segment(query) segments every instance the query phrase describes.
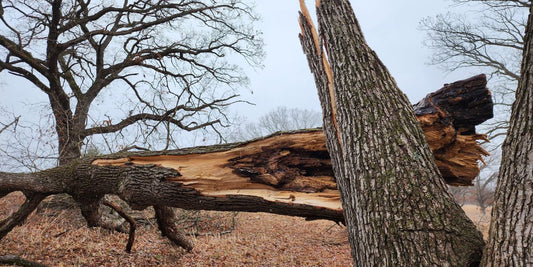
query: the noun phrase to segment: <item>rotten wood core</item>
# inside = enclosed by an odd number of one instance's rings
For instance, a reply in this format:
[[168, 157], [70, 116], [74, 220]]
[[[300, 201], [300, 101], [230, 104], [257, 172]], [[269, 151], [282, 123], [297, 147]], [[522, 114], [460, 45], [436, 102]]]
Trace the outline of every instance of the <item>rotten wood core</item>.
[[441, 89], [430, 94], [414, 106], [415, 114], [422, 127], [427, 141], [433, 153], [441, 174], [448, 184], [456, 186], [470, 186], [479, 173], [478, 161], [483, 162], [483, 156], [489, 156], [488, 152], [479, 145], [478, 141], [489, 142], [484, 134], [477, 134], [474, 127], [493, 117], [493, 104], [490, 92], [486, 87], [487, 83], [486, 76], [482, 74], [467, 79], [444, 85]]
[[[337, 212], [341, 211], [340, 197], [333, 174], [331, 163], [326, 147], [325, 134], [319, 129], [280, 133], [261, 139], [239, 144], [205, 147], [195, 151], [182, 150], [178, 152], [147, 153], [141, 152], [128, 156], [95, 160], [91, 164], [121, 166], [154, 165], [176, 170], [180, 175], [166, 179], [207, 197], [248, 196], [258, 197], [269, 202], [285, 203], [291, 205], [307, 205]], [[489, 91], [486, 87], [486, 76], [479, 75], [472, 78], [446, 85], [441, 89], [431, 94], [414, 106], [416, 115], [423, 129], [438, 166], [447, 183], [453, 185], [470, 185], [479, 172], [478, 161], [488, 154], [479, 144], [477, 140], [485, 140], [485, 135], [475, 134], [475, 125], [492, 117], [492, 104]]]
[[91, 164], [103, 166], [109, 165], [118, 166], [154, 165], [175, 170], [180, 174], [165, 180], [174, 182], [183, 187], [193, 189], [205, 197], [248, 196], [254, 196], [270, 202], [275, 202], [306, 205], [341, 212], [340, 197], [332, 174], [331, 163], [325, 145], [325, 136], [320, 129], [289, 133], [282, 133], [240, 145], [227, 150], [218, 151], [216, 146], [212, 147], [215, 152], [174, 155], [170, 153], [162, 155], [138, 156], [131, 156], [112, 159], [97, 159]]

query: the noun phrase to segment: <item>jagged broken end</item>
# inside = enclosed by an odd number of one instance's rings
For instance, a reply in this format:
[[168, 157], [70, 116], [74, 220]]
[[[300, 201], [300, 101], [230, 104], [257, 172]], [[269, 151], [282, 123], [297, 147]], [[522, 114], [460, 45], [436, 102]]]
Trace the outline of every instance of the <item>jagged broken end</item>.
[[493, 114], [493, 103], [490, 91], [487, 87], [486, 75], [482, 74], [449, 84], [445, 84], [442, 88], [428, 95], [414, 106], [416, 114], [423, 128], [428, 142], [433, 152], [442, 175], [448, 184], [455, 186], [468, 186], [473, 185], [473, 181], [478, 175], [480, 171], [480, 163], [484, 164], [483, 157], [489, 156], [489, 152], [482, 148], [481, 143], [489, 141], [485, 135], [476, 133], [476, 126], [492, 118]]

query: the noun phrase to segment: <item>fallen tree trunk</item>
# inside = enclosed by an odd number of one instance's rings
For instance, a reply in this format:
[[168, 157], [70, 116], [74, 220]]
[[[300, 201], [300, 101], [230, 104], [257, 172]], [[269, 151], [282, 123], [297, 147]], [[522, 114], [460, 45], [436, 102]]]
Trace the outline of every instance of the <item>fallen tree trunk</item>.
[[[71, 164], [31, 174], [0, 173], [0, 197], [12, 191], [23, 191], [29, 197], [27, 203], [16, 214], [0, 223], [0, 239], [16, 225], [21, 223], [24, 219], [46, 195], [65, 193], [72, 195], [76, 201], [88, 205], [96, 202], [106, 194], [114, 194], [122, 198], [134, 209], [143, 209], [149, 206], [209, 210], [263, 212], [305, 217], [309, 219], [324, 219], [340, 222], [344, 221], [338, 192], [325, 142], [325, 136], [320, 128], [275, 134], [264, 138], [241, 143], [191, 148], [173, 151], [124, 153], [81, 159]], [[476, 141], [485, 137], [475, 134], [475, 126], [492, 116], [492, 105], [484, 74], [451, 84], [430, 95], [415, 106], [416, 114], [422, 126], [440, 169], [449, 184], [469, 185], [479, 172], [477, 161], [487, 154]], [[168, 221], [161, 218], [163, 233], [184, 244], [183, 240]]]
[[490, 92], [486, 87], [487, 82], [485, 74], [481, 74], [467, 79], [444, 85], [441, 89], [430, 94], [414, 106], [415, 114], [422, 127], [427, 141], [433, 153], [441, 174], [448, 184], [456, 186], [470, 186], [479, 173], [478, 161], [482, 161], [482, 157], [490, 154], [477, 144], [478, 140], [488, 141], [485, 135], [477, 135], [474, 127], [493, 117], [493, 104]]

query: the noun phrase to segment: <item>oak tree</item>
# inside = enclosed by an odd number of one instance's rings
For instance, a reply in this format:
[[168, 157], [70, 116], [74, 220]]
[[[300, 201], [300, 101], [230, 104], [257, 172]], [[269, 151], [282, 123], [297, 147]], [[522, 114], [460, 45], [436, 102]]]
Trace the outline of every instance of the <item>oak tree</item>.
[[[257, 19], [250, 5], [243, 1], [235, 0], [205, 1], [148, 1], [144, 0], [126, 1], [56, 0], [43, 1], [33, 0], [5, 0], [1, 2], [0, 23], [0, 71], [24, 79], [33, 85], [33, 91], [45, 94], [54, 120], [54, 127], [57, 140], [57, 165], [65, 165], [81, 157], [85, 140], [91, 136], [116, 133], [121, 138], [120, 132], [137, 125], [141, 143], [146, 141], [152, 134], [159, 131], [166, 140], [166, 148], [172, 148], [176, 130], [191, 131], [207, 127], [216, 127], [226, 122], [223, 108], [238, 100], [235, 88], [246, 83], [246, 78], [241, 69], [226, 58], [238, 56], [253, 65], [257, 65], [262, 55], [262, 42], [260, 34], [253, 29], [253, 21]], [[101, 225], [98, 208], [101, 195], [90, 199], [78, 199], [82, 204], [82, 210], [90, 225]], [[97, 103], [101, 107], [109, 106], [107, 117], [98, 117], [95, 112]], [[121, 100], [129, 98], [129, 103]]]
[[516, 94], [516, 99], [513, 104], [509, 130], [503, 145], [502, 163], [500, 169], [493, 208], [488, 242], [483, 263], [488, 266], [529, 266], [533, 264], [533, 203], [533, 62], [533, 7], [530, 7], [530, 14], [526, 29], [525, 43], [520, 77]]
[[414, 112], [406, 97], [398, 88], [394, 80], [376, 54], [368, 46], [349, 2], [345, 0], [317, 0], [318, 34], [313, 28], [309, 13], [303, 5], [300, 20], [302, 30], [301, 41], [315, 79], [322, 106], [327, 145], [332, 161], [333, 169], [341, 196], [354, 263], [361, 266], [466, 266], [480, 263], [484, 243], [481, 235], [449, 193], [437, 168], [421, 129], [416, 122]]

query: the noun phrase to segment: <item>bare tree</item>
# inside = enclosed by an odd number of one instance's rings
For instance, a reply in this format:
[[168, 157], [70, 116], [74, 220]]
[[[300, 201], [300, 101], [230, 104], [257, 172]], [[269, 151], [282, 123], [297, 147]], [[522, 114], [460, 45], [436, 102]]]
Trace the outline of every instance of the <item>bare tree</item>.
[[322, 114], [318, 111], [308, 109], [292, 108], [280, 106], [263, 115], [255, 122], [250, 122], [246, 123], [246, 118], [242, 117], [236, 120], [244, 122], [235, 124], [226, 135], [226, 140], [233, 142], [248, 140], [262, 136], [266, 136], [279, 131], [287, 131], [320, 127], [322, 123]]
[[516, 99], [512, 108], [509, 131], [502, 147], [503, 152], [493, 208], [488, 242], [484, 256], [484, 263], [488, 266], [533, 266], [533, 247], [530, 242], [533, 238], [533, 221], [532, 217], [533, 209], [532, 201], [533, 197], [533, 71], [533, 5], [530, 9], [530, 13], [526, 29], [526, 34], [520, 79], [516, 94]]
[[473, 194], [474, 192], [474, 198], [476, 202], [479, 207], [482, 214], [485, 215], [487, 207], [493, 204], [494, 198], [494, 186], [498, 176], [498, 172], [495, 172], [490, 175], [483, 178], [479, 177], [475, 180]]
[[476, 204], [479, 208], [482, 214], [485, 215], [486, 213], [486, 209], [491, 206], [494, 200], [494, 185], [496, 181], [498, 176], [497, 172], [487, 176], [478, 176], [474, 181], [474, 186], [466, 187], [468, 186], [448, 186], [449, 191], [454, 197], [458, 204], [462, 206], [466, 204]]
[[472, 68], [490, 73], [496, 112], [495, 119], [486, 124], [487, 133], [490, 140], [505, 135], [508, 124], [508, 116], [519, 76], [520, 65], [524, 41], [524, 33], [530, 1], [520, 0], [503, 1], [495, 0], [454, 0], [454, 2], [462, 7], [466, 7], [471, 12], [442, 14], [432, 18], [427, 18], [421, 21], [421, 28], [427, 32], [427, 46], [434, 50], [434, 55], [429, 63], [441, 66], [445, 69], [451, 71], [467, 68]]
[[[238, 100], [235, 88], [246, 84], [246, 77], [238, 66], [229, 62], [226, 58], [238, 56], [252, 65], [257, 65], [262, 55], [260, 34], [253, 29], [250, 21], [257, 20], [250, 5], [238, 0], [202, 1], [122, 1], [58, 0], [43, 1], [31, 0], [6, 0], [1, 2], [0, 23], [0, 70], [22, 78], [34, 85], [35, 90], [45, 94], [52, 114], [57, 142], [57, 157], [59, 166], [80, 158], [85, 140], [96, 135], [107, 135], [118, 132], [118, 138], [126, 138], [121, 132], [137, 124], [135, 141], [143, 142], [160, 132], [167, 141], [165, 148], [170, 148], [178, 137], [174, 135], [177, 130], [191, 131], [207, 127], [216, 127], [227, 122], [223, 109]], [[100, 224], [98, 208], [99, 198], [80, 201], [86, 204], [81, 210], [91, 226]], [[101, 116], [96, 110], [97, 105], [101, 107], [112, 106]]]
[[[237, 95], [230, 88], [245, 83], [246, 78], [236, 65], [229, 64], [225, 57], [234, 54], [241, 55], [252, 64], [256, 64], [261, 55], [261, 37], [249, 26], [248, 21], [257, 19], [248, 5], [240, 1], [182, 1], [177, 3], [170, 1], [125, 1], [121, 2], [72, 0], [68, 1], [24, 1], [10, 0], [2, 2], [1, 32], [0, 39], [1, 55], [0, 70], [25, 78], [47, 96], [53, 114], [58, 141], [59, 165], [80, 157], [84, 139], [93, 135], [118, 132], [137, 123], [143, 129], [153, 129], [142, 133], [147, 137], [157, 129], [168, 132], [175, 128], [189, 131], [225, 123], [223, 108], [236, 100]], [[103, 102], [113, 102], [120, 105], [101, 118], [91, 118], [90, 109], [97, 99]], [[126, 96], [131, 100], [127, 107], [121, 107], [122, 101], [115, 101]]]
[[448, 185], [448, 189], [450, 193], [454, 196], [455, 201], [462, 207], [466, 204], [468, 203], [469, 196], [471, 192], [471, 187], [461, 186], [452, 186]]
[[[462, 206], [466, 204], [476, 204], [484, 216], [487, 208], [487, 207], [491, 206], [494, 200], [494, 193], [495, 185], [498, 175], [498, 171], [493, 169], [496, 164], [493, 162], [488, 162], [485, 164], [480, 164], [480, 173], [473, 181], [473, 186], [449, 186], [449, 191], [453, 194], [456, 201]], [[500, 156], [488, 158], [491, 161], [500, 162]]]
[[322, 116], [320, 112], [306, 109], [291, 108], [283, 107], [277, 107], [277, 108], [268, 113], [260, 118], [258, 123], [261, 128], [268, 133], [273, 133], [279, 131], [286, 131], [300, 129], [307, 129], [320, 126], [322, 122]]

